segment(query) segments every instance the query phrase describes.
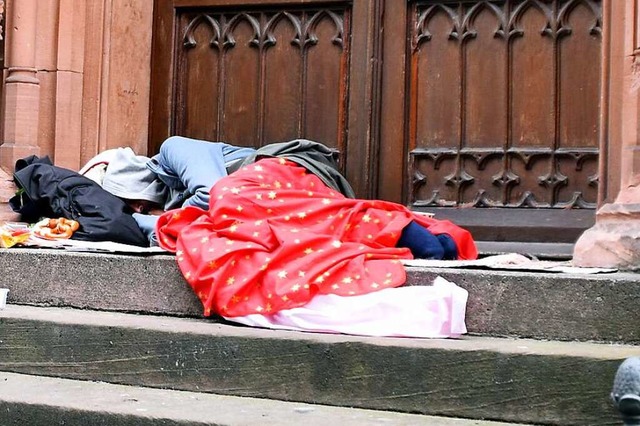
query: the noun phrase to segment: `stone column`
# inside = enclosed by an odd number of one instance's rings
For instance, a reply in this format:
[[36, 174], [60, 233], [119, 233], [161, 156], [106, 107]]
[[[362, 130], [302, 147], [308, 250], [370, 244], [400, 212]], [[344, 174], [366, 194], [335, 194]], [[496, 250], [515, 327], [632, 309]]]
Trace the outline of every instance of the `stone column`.
[[596, 213], [596, 224], [582, 235], [575, 245], [573, 262], [579, 266], [604, 267], [615, 267], [626, 270], [640, 270], [640, 264], [640, 13], [640, 0], [619, 1], [615, 0], [605, 0], [603, 5], [605, 21], [604, 48], [603, 97], [602, 101], [604, 118], [602, 129], [604, 135], [601, 150], [601, 188], [603, 204]]
[[40, 88], [35, 65], [37, 9], [37, 0], [7, 0], [6, 48], [7, 56], [5, 60], [6, 72], [3, 126], [4, 130], [4, 142], [0, 148], [0, 167], [8, 171], [12, 171], [16, 160], [31, 154], [38, 155], [37, 132], [38, 127]]

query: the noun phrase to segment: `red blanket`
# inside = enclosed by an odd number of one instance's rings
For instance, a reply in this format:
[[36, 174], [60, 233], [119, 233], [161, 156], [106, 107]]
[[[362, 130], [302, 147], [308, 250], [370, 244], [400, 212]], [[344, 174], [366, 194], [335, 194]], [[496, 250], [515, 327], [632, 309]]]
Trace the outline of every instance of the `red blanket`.
[[457, 244], [460, 260], [477, 258], [476, 248], [469, 232], [448, 221], [441, 221], [414, 214], [402, 205], [385, 201], [350, 199], [325, 185], [319, 178], [292, 162], [282, 159], [268, 158], [246, 167], [217, 182], [210, 191], [210, 206], [208, 212], [191, 206], [165, 213], [158, 221], [157, 232], [161, 247], [176, 253], [177, 261], [184, 276], [204, 305], [204, 314], [208, 316], [214, 313], [229, 317], [258, 313], [265, 314], [305, 305], [317, 294], [358, 295], [405, 283], [405, 269], [398, 259], [412, 259], [409, 249], [395, 247], [403, 228], [412, 220], [419, 222], [435, 234], [448, 233]]

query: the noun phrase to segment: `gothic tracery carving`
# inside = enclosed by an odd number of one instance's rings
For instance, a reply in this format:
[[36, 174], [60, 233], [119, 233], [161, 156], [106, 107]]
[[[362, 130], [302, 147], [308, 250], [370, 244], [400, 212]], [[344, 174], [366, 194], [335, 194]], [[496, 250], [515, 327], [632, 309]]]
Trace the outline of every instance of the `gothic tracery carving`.
[[[214, 6], [203, 8], [184, 7], [177, 10], [179, 42], [174, 62], [176, 81], [174, 111], [176, 133], [201, 132], [197, 136], [204, 139], [239, 141], [256, 146], [291, 135], [311, 134], [338, 149], [341, 161], [345, 161], [346, 117], [349, 83], [343, 76], [350, 57], [350, 38], [344, 34], [350, 30], [350, 5], [327, 6], [308, 5], [259, 6], [243, 5], [233, 9]], [[319, 118], [318, 111], [332, 111]]]
[[295, 35], [293, 39], [289, 41], [292, 45], [296, 45], [303, 49], [318, 43], [317, 27], [319, 22], [327, 18], [334, 24], [335, 32], [331, 40], [335, 44], [342, 47], [343, 43], [344, 24], [342, 15], [329, 9], [324, 9], [313, 11], [284, 11], [271, 13], [261, 12], [252, 13], [248, 12], [243, 12], [226, 14], [222, 13], [201, 13], [192, 18], [186, 26], [183, 35], [183, 43], [186, 48], [196, 47], [197, 43], [194, 32], [201, 24], [209, 27], [212, 33], [210, 41], [210, 45], [217, 48], [223, 47], [230, 48], [236, 45], [234, 33], [240, 22], [247, 22], [253, 30], [253, 35], [250, 45], [254, 47], [266, 47], [271, 46], [278, 42], [274, 34], [274, 29], [283, 22], [290, 24], [294, 29]]
[[[411, 194], [413, 206], [451, 206], [455, 205], [505, 207], [595, 208], [596, 201], [598, 145], [597, 137], [591, 136], [583, 140], [570, 141], [566, 133], [560, 133], [561, 119], [576, 113], [560, 102], [570, 90], [583, 91], [583, 84], [578, 81], [575, 86], [550, 84], [551, 92], [545, 94], [555, 107], [554, 123], [543, 146], [540, 141], [514, 140], [512, 129], [514, 117], [511, 110], [496, 111], [496, 114], [506, 114], [508, 127], [503, 140], [496, 140], [496, 146], [476, 146], [466, 133], [468, 127], [465, 94], [470, 90], [479, 90], [474, 87], [473, 71], [465, 61], [453, 62], [444, 68], [433, 55], [424, 63], [418, 59], [429, 43], [448, 43], [428, 52], [448, 51], [446, 58], [454, 58], [456, 48], [462, 59], [471, 48], [469, 44], [480, 35], [474, 21], [485, 12], [483, 31], [492, 31], [492, 37], [503, 42], [502, 60], [492, 59], [495, 52], [483, 51], [481, 60], [493, 61], [497, 78], [504, 78], [506, 86], [499, 89], [510, 99], [521, 86], [513, 87], [514, 61], [523, 60], [522, 55], [515, 57], [517, 47], [513, 45], [514, 40], [528, 38], [530, 45], [545, 46], [547, 56], [540, 56], [538, 65], [546, 67], [559, 79], [558, 67], [570, 60], [558, 46], [576, 35], [589, 34], [581, 39], [599, 46], [602, 23], [602, 0], [491, 0], [472, 2], [457, 0], [423, 0], [415, 2], [412, 22], [409, 31], [415, 67], [437, 66], [436, 76], [451, 75], [455, 66], [459, 67], [459, 83], [453, 76], [449, 84], [458, 88], [458, 96], [447, 91], [447, 98], [438, 98], [440, 102], [452, 102], [460, 107], [459, 125], [436, 129], [438, 139], [449, 128], [459, 130], [450, 132], [450, 143], [443, 139], [433, 148], [428, 138], [429, 128], [421, 127], [415, 135], [410, 135], [412, 180]], [[440, 37], [436, 39], [431, 25], [437, 16], [439, 20], [438, 29]], [[413, 96], [434, 96], [420, 88], [414, 87]], [[474, 45], [474, 60], [478, 60], [478, 50], [488, 45]], [[595, 103], [579, 106], [588, 110], [598, 109]], [[488, 29], [489, 15], [495, 20], [494, 29]], [[457, 151], [442, 148], [447, 144], [458, 147]], [[414, 67], [412, 73], [427, 72]], [[594, 64], [599, 64], [600, 57], [593, 57]], [[506, 108], [513, 108], [512, 102], [506, 102]], [[490, 87], [498, 87], [492, 80]], [[543, 45], [540, 37], [548, 40]]]

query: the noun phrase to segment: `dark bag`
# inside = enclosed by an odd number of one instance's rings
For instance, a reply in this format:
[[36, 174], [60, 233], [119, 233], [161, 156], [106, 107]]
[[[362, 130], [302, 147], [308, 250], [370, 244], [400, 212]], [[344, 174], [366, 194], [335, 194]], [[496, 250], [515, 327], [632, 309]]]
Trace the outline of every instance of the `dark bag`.
[[20, 213], [23, 221], [34, 222], [43, 217], [57, 218], [62, 217], [78, 221], [81, 227], [73, 234], [72, 239], [88, 241], [111, 241], [139, 246], [148, 246], [149, 242], [131, 215], [132, 211], [124, 201], [103, 189], [95, 182], [73, 171], [52, 165], [48, 157], [39, 158], [32, 156], [17, 161], [14, 181], [19, 189], [16, 195], [8, 201], [13, 211]]

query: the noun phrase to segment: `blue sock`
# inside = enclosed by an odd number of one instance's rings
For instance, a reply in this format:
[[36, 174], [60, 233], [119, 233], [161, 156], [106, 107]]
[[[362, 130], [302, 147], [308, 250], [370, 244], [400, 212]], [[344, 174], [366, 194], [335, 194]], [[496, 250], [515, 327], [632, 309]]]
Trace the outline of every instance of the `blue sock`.
[[415, 258], [430, 259], [442, 259], [445, 255], [445, 249], [439, 239], [424, 227], [412, 220], [402, 231], [401, 236], [396, 245], [398, 247], [408, 247]]
[[443, 259], [446, 260], [456, 260], [458, 256], [457, 246], [455, 242], [451, 236], [447, 234], [440, 234], [436, 236], [441, 244], [444, 250], [444, 254]]

